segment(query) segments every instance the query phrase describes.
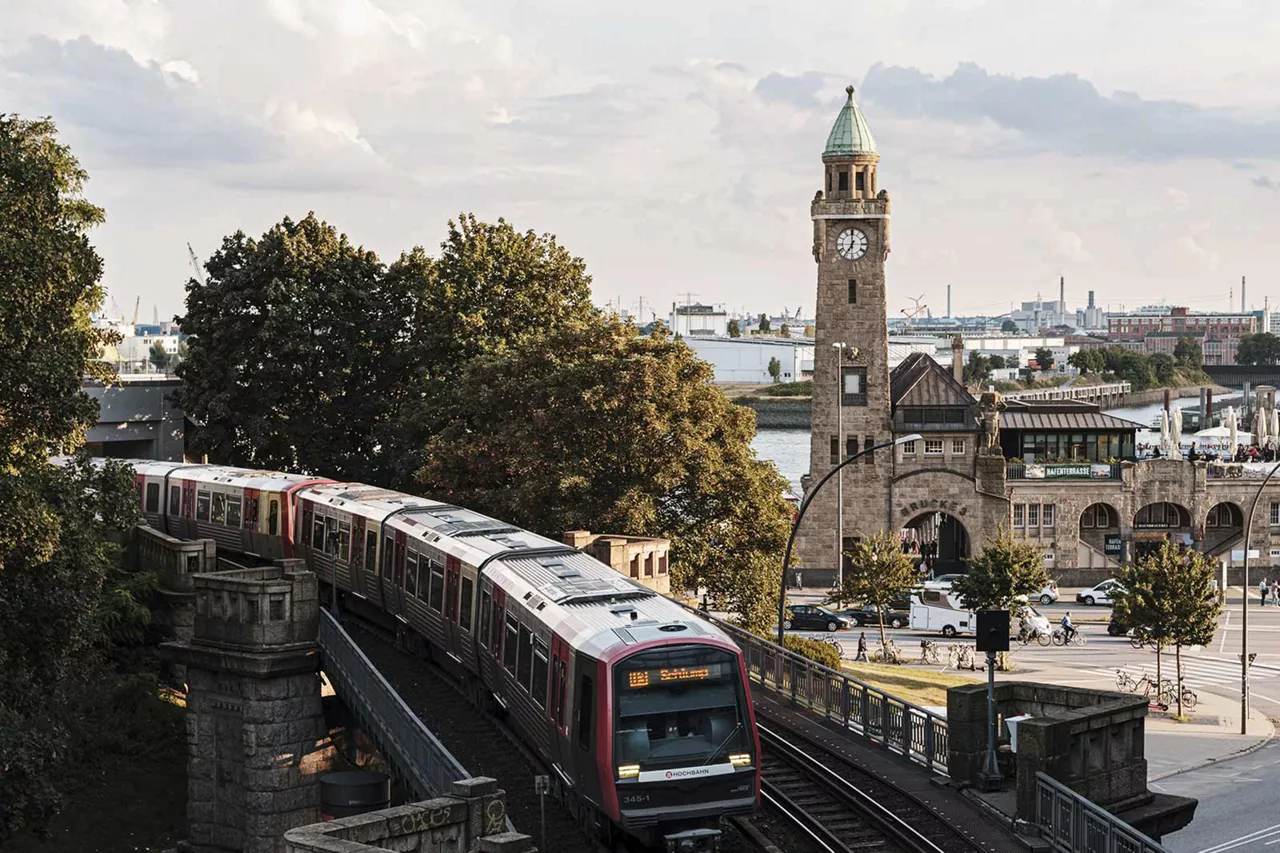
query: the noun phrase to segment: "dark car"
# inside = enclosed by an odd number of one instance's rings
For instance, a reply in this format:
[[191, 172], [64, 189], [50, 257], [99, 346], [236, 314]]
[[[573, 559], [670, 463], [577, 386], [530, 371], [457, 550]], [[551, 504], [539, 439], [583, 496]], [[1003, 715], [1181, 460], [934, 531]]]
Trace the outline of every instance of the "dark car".
[[1123, 636], [1129, 633], [1132, 628], [1117, 617], [1113, 615], [1110, 620], [1107, 627], [1107, 633], [1111, 636]]
[[787, 608], [786, 615], [783, 626], [785, 630], [797, 629], [802, 630], [821, 630], [833, 632], [842, 629], [851, 628], [851, 620], [828, 609], [816, 605], [796, 604]]
[[[840, 614], [850, 619], [856, 627], [879, 625], [879, 619], [876, 609], [873, 605], [865, 605], [861, 607], [845, 610]], [[884, 608], [884, 624], [895, 629], [906, 627], [910, 621], [908, 606], [904, 603], [896, 603]]]

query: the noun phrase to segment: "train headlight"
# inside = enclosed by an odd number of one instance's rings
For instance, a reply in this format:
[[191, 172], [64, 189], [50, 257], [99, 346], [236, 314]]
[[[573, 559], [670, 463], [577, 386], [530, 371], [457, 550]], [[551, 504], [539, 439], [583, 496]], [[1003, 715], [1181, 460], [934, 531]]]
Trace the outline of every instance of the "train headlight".
[[639, 764], [627, 764], [617, 766], [617, 772], [619, 779], [635, 778], [639, 776], [640, 768]]
[[742, 753], [740, 754], [730, 754], [729, 758], [730, 764], [737, 767], [750, 766], [752, 762], [752, 756], [748, 753]]

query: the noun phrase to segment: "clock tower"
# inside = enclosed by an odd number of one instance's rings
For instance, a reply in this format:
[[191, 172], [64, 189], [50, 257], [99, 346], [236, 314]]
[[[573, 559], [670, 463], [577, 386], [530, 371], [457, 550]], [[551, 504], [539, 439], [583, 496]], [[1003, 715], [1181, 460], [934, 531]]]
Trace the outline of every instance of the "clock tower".
[[[878, 186], [877, 170], [880, 157], [869, 126], [854, 99], [854, 89], [851, 85], [822, 152], [823, 186], [810, 205], [813, 224], [813, 255], [818, 268], [810, 472], [809, 487], [814, 485], [842, 459], [870, 446], [891, 440], [885, 264], [889, 249], [889, 198]], [[894, 464], [892, 447], [862, 457], [827, 484], [809, 509], [798, 538], [802, 568], [834, 569], [839, 534], [846, 550], [855, 539], [884, 529], [891, 519], [889, 490]], [[837, 498], [843, 506], [842, 523], [837, 522]]]

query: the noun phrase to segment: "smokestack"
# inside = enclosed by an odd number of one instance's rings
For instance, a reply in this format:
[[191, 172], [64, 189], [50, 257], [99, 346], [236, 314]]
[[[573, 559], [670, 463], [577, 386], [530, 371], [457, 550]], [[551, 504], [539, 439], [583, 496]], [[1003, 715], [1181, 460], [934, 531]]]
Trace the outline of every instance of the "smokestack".
[[1245, 276], [1242, 276], [1241, 297], [1241, 312], [1244, 313], [1247, 311], [1246, 294], [1246, 280]]
[[951, 298], [952, 287], [949, 283], [947, 286], [947, 316], [949, 319], [952, 315]]
[[1065, 278], [1063, 275], [1060, 279], [1060, 287], [1059, 310], [1065, 322], [1065, 314], [1066, 310], [1065, 301]]
[[953, 375], [956, 381], [963, 384], [963, 353], [964, 351], [963, 340], [960, 335], [952, 336]]

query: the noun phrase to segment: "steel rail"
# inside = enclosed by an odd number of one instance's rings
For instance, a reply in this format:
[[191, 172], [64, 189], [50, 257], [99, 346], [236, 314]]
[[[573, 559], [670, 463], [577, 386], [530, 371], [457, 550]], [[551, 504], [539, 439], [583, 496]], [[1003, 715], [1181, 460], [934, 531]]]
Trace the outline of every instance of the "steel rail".
[[815, 757], [757, 720], [757, 725], [762, 741], [779, 748], [808, 773], [836, 792], [849, 805], [866, 816], [873, 827], [901, 846], [908, 853], [947, 853], [943, 849], [855, 784], [824, 765]]

